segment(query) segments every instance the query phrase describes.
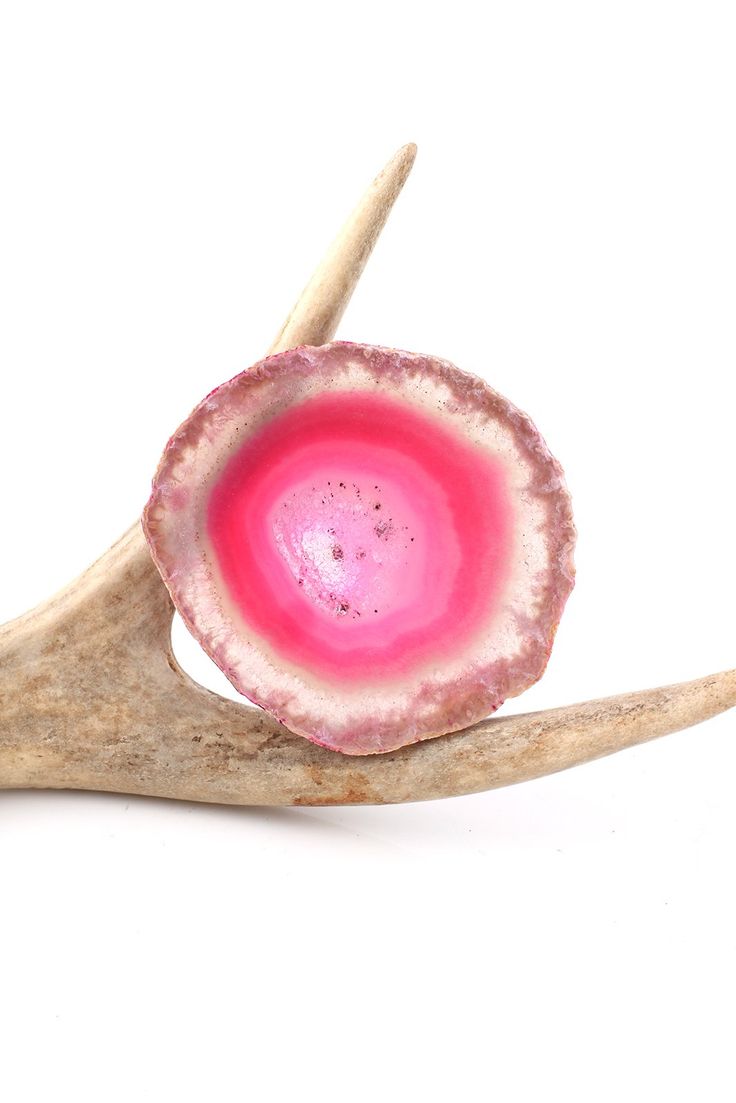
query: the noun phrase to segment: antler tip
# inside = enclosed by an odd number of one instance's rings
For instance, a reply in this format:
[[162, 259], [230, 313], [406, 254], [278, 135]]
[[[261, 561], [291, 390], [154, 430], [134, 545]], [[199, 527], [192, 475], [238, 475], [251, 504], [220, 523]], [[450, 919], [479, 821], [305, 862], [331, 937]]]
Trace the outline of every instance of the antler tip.
[[402, 183], [405, 181], [415, 161], [418, 149], [416, 143], [411, 142], [401, 146], [392, 159], [389, 161], [384, 170], [385, 173], [394, 172], [400, 176]]

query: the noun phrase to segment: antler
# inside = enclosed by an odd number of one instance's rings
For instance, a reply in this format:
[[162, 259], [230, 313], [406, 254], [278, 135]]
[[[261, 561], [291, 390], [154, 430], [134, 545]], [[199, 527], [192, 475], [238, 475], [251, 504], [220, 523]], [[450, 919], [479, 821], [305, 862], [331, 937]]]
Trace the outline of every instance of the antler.
[[[137, 524], [76, 582], [43, 606], [0, 628], [0, 788], [83, 788], [237, 804], [342, 804], [402, 802], [475, 792], [543, 775], [688, 727], [736, 705], [736, 670], [687, 683], [531, 714], [486, 720], [464, 731], [426, 741], [387, 755], [348, 758], [292, 735], [263, 711], [223, 699], [199, 686], [182, 671], [172, 653], [170, 638], [173, 607]], [[271, 351], [330, 339], [413, 162], [416, 147], [405, 146], [372, 185], [299, 300]]]

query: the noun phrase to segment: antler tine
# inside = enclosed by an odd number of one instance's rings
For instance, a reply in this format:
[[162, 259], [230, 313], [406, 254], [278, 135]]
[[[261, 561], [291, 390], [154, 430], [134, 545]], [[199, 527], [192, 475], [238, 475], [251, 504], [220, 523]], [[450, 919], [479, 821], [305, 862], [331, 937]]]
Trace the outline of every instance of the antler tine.
[[223, 746], [210, 751], [224, 756], [208, 779], [198, 778], [194, 758], [184, 791], [168, 794], [225, 803], [303, 805], [383, 804], [425, 800], [475, 793], [541, 777], [692, 726], [736, 706], [736, 669], [693, 681], [529, 714], [491, 718], [463, 731], [420, 742], [387, 755], [344, 756], [289, 735], [270, 722], [251, 734], [259, 749], [243, 748], [236, 735], [243, 730], [236, 703], [222, 701], [219, 725]]
[[336, 238], [291, 311], [269, 351], [275, 353], [304, 344], [319, 345], [329, 342], [335, 332], [367, 261], [414, 163], [418, 147], [410, 142], [400, 149], [371, 184]]

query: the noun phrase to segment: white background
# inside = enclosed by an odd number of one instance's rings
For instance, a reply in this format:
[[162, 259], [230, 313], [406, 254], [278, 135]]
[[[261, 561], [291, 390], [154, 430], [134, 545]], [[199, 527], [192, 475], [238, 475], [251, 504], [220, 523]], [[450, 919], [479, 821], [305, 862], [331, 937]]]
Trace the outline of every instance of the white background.
[[[532, 415], [567, 471], [579, 529], [578, 578], [545, 680], [508, 709], [521, 711], [693, 677], [734, 665], [736, 178], [736, 15], [732, 4], [702, 2], [362, 4], [51, 3], [5, 0], [0, 7], [1, 620], [15, 616], [61, 587], [107, 547], [141, 510], [165, 438], [206, 392], [262, 355], [317, 259], [366, 184], [399, 144], [419, 142], [417, 163], [338, 335], [440, 355], [480, 374]], [[736, 919], [734, 891], [736, 715], [725, 715], [707, 725], [552, 778], [470, 798], [390, 809], [236, 810], [96, 794], [10, 793], [0, 795], [0, 1090], [7, 1103], [54, 1100], [732, 1100]], [[176, 648], [187, 668], [214, 688], [225, 685], [180, 630]]]

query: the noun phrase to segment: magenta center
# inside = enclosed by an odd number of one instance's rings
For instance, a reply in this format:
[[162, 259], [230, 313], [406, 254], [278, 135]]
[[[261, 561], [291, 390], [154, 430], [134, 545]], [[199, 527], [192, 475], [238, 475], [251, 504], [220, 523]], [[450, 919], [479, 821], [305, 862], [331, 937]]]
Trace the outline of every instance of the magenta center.
[[353, 390], [307, 400], [277, 416], [244, 443], [227, 464], [212, 491], [208, 514], [208, 535], [231, 600], [243, 618], [279, 656], [329, 679], [356, 682], [403, 675], [429, 662], [440, 662], [483, 630], [493, 614], [508, 571], [511, 539], [511, 520], [501, 466], [449, 428], [405, 402]]

